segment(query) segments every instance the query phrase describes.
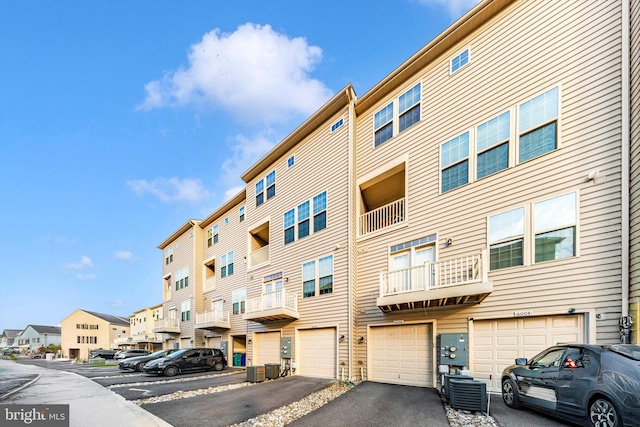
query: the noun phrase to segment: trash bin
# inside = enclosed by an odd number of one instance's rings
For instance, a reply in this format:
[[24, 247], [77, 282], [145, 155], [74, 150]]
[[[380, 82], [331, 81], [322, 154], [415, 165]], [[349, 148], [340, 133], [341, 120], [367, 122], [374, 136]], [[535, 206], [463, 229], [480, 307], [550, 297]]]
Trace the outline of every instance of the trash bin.
[[265, 366], [260, 365], [256, 366], [247, 366], [247, 381], [254, 383], [261, 382], [265, 380]]
[[233, 353], [233, 366], [242, 366], [242, 353]]
[[268, 363], [266, 364], [265, 365], [265, 377], [268, 379], [276, 379], [279, 377], [280, 373], [280, 364], [274, 363]]

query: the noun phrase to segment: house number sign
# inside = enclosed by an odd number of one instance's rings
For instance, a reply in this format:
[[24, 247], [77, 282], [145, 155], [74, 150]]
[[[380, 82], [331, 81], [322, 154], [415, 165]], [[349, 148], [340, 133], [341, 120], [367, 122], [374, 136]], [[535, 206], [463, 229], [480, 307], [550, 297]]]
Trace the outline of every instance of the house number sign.
[[525, 310], [523, 311], [515, 311], [514, 313], [514, 317], [522, 317], [534, 315], [532, 310]]

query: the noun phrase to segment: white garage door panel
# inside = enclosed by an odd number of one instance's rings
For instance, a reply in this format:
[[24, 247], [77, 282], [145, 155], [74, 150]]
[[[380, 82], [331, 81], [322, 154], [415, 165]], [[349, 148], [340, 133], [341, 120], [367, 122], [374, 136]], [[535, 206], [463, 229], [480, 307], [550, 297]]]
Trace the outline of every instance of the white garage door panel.
[[266, 363], [280, 363], [280, 332], [267, 332], [265, 333], [255, 333], [254, 336], [254, 365], [263, 365]]
[[417, 325], [407, 325], [376, 327], [370, 328], [370, 381], [409, 385], [426, 386], [432, 386], [433, 359], [432, 338], [432, 332], [431, 325], [421, 324]]
[[324, 378], [336, 378], [336, 332], [335, 328], [320, 328], [322, 329], [304, 330], [298, 331], [298, 348], [299, 352], [298, 361], [298, 374], [300, 375]]
[[487, 380], [492, 377], [490, 388], [494, 390], [500, 390], [500, 377], [503, 369], [514, 363], [515, 358], [522, 357], [530, 358], [550, 346], [558, 343], [569, 342], [582, 342], [584, 338], [584, 323], [582, 315], [558, 315], [560, 316], [531, 317], [489, 320], [479, 320], [473, 322], [473, 340], [472, 344], [473, 364], [471, 368], [472, 375], [478, 379]]

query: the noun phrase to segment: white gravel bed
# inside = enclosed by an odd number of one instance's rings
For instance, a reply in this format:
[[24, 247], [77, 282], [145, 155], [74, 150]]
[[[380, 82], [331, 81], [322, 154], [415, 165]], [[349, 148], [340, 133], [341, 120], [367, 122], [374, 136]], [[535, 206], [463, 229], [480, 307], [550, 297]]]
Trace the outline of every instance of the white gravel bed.
[[242, 423], [232, 425], [231, 427], [279, 427], [290, 423], [299, 418], [312, 412], [352, 389], [352, 385], [340, 383], [335, 383], [326, 388], [311, 394], [300, 400], [274, 410], [270, 412], [248, 420]]
[[450, 426], [455, 427], [499, 427], [498, 423], [496, 422], [494, 418], [481, 412], [474, 412], [451, 408], [451, 406], [443, 402], [443, 403]]
[[135, 386], [139, 386], [151, 384], [163, 384], [170, 383], [183, 382], [197, 380], [214, 378], [223, 376], [240, 374], [241, 373], [245, 373], [245, 371], [233, 371], [229, 372], [220, 374], [212, 374], [185, 378], [163, 379], [155, 381], [151, 381], [132, 383], [128, 383], [116, 384], [108, 386], [109, 389]]

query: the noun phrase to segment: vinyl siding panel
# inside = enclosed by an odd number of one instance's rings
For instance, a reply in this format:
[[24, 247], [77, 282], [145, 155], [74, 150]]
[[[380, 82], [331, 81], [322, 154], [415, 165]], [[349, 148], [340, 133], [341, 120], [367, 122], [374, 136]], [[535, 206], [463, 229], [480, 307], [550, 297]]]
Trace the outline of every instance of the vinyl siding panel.
[[[346, 335], [347, 324], [349, 280], [348, 271], [349, 253], [346, 249], [348, 241], [347, 217], [349, 213], [348, 187], [349, 171], [348, 150], [350, 121], [347, 107], [335, 115], [282, 156], [255, 179], [247, 183], [247, 214], [250, 218], [249, 225], [258, 224], [264, 217], [269, 219], [269, 242], [270, 260], [268, 264], [247, 270], [247, 298], [259, 297], [263, 291], [263, 277], [280, 272], [286, 279], [282, 286], [288, 291], [298, 295], [298, 309], [300, 318], [294, 321], [248, 322], [248, 339], [253, 332], [281, 329], [283, 337], [295, 337], [295, 330], [316, 327], [337, 327], [337, 336]], [[283, 214], [307, 200], [311, 200], [323, 191], [327, 191], [327, 228], [300, 239], [296, 238], [294, 242], [284, 245]], [[316, 259], [333, 254], [333, 293], [303, 299], [302, 272], [302, 263]], [[272, 171], [276, 169], [276, 195], [259, 206], [255, 207], [255, 183]], [[348, 348], [346, 342], [338, 344], [338, 359], [346, 362], [348, 358]], [[345, 124], [337, 130], [331, 133], [331, 125], [342, 118]], [[253, 356], [251, 346], [248, 342], [246, 363], [250, 364]], [[287, 159], [295, 154], [295, 166], [287, 168]], [[311, 212], [311, 228], [313, 228], [313, 216]]]
[[[578, 312], [593, 312], [607, 315], [591, 325], [599, 342], [618, 341], [617, 320], [621, 312], [621, 146], [621, 11], [619, 3], [594, 1], [580, 2], [517, 2], [411, 79], [403, 87], [358, 116], [357, 177], [365, 176], [401, 154], [408, 155], [407, 226], [380, 236], [361, 240], [358, 244], [358, 336], [365, 335], [367, 325], [403, 321], [435, 320], [435, 333], [467, 331], [467, 317], [512, 317], [515, 310], [533, 310], [534, 314], [562, 314], [573, 308]], [[379, 273], [388, 270], [388, 246], [437, 234], [436, 258], [441, 260], [487, 249], [487, 216], [571, 192], [578, 193], [578, 256], [565, 259], [490, 272], [488, 279], [494, 283], [494, 292], [481, 304], [473, 307], [421, 310], [384, 314], [375, 306], [379, 293]], [[473, 134], [476, 126], [510, 109], [513, 118], [518, 105], [555, 86], [560, 87], [559, 149], [445, 193], [440, 195], [440, 144], [468, 130]], [[422, 109], [421, 122], [373, 149], [373, 114], [418, 82], [422, 82]], [[449, 75], [449, 59], [465, 47], [471, 47], [471, 62], [454, 74]], [[357, 345], [356, 361], [366, 361], [366, 348]], [[601, 171], [596, 181], [586, 181], [587, 174], [596, 169]], [[449, 237], [454, 243], [447, 248], [443, 243]], [[512, 128], [511, 149], [517, 140]]]
[[[640, 53], [640, 3], [636, 1], [630, 1], [630, 90], [631, 118], [630, 141], [631, 154], [630, 165], [631, 192], [630, 197], [630, 263], [630, 299], [632, 303], [640, 303]], [[638, 336], [636, 331], [634, 341], [638, 343]], [[639, 327], [636, 323], [635, 330]]]

